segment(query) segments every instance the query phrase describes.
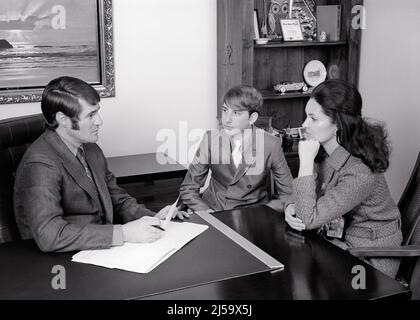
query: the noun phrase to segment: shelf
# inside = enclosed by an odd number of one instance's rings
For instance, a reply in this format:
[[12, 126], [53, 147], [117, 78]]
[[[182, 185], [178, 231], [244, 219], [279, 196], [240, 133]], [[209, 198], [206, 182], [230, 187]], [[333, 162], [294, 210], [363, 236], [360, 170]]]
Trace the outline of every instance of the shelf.
[[275, 41], [262, 45], [253, 44], [255, 49], [264, 48], [271, 48], [292, 47], [304, 47], [317, 46], [315, 47], [324, 46], [337, 46], [346, 45], [348, 41], [337, 41], [325, 42], [309, 41], [287, 42], [278, 41]]
[[303, 93], [299, 92], [286, 93], [282, 94], [273, 92], [275, 91], [267, 90], [261, 90], [262, 95], [264, 100], [273, 100], [290, 99], [309, 98], [310, 96], [310, 92]]
[[[312, 60], [322, 61], [326, 68], [335, 65], [339, 70], [339, 77], [357, 86], [359, 76], [360, 48], [362, 30], [352, 28], [351, 23], [354, 16], [352, 9], [355, 4], [363, 6], [363, 0], [326, 0], [312, 1], [319, 5], [341, 5], [340, 27], [340, 35], [336, 38], [328, 37], [328, 41], [322, 42], [317, 38], [312, 41], [282, 41], [282, 39], [271, 39], [265, 44], [257, 44], [254, 38], [254, 10], [266, 14], [274, 2], [282, 3], [286, 1], [248, 0], [235, 1], [229, 0], [217, 0], [217, 102], [217, 116], [221, 117], [223, 95], [235, 84], [244, 84], [251, 85], [260, 91], [264, 99], [263, 109], [261, 113], [272, 118], [272, 128], [285, 128], [289, 125], [296, 127], [301, 125], [306, 116], [304, 111], [311, 94], [310, 92], [295, 91], [282, 94], [274, 91], [274, 85], [284, 81], [297, 82], [305, 82], [302, 74], [306, 63]], [[280, 31], [281, 27], [277, 19], [271, 26], [273, 30]], [[328, 71], [335, 73], [334, 68]]]

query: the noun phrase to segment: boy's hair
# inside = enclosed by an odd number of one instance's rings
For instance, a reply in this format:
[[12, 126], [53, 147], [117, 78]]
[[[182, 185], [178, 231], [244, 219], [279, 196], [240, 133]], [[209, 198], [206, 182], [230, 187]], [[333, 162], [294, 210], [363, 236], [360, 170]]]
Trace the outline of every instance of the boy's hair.
[[233, 106], [238, 108], [242, 110], [247, 110], [250, 115], [255, 112], [259, 114], [260, 110], [262, 109], [263, 103], [263, 98], [261, 94], [258, 90], [251, 86], [245, 85], [238, 85], [229, 89], [225, 94], [223, 98], [223, 102], [228, 108]]

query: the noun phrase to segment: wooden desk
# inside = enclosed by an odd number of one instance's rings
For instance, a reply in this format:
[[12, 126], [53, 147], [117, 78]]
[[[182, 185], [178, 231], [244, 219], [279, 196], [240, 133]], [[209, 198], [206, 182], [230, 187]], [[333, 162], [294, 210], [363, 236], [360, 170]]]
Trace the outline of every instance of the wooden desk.
[[171, 163], [160, 165], [156, 159], [156, 153], [149, 153], [147, 154], [131, 155], [125, 156], [111, 157], [107, 158], [108, 165], [111, 172], [113, 172], [117, 179], [117, 182], [122, 184], [135, 182], [175, 178], [180, 177], [184, 177], [187, 170], [187, 167], [177, 163], [173, 159], [166, 157]]
[[[208, 284], [158, 295], [145, 299], [169, 299], [173, 300], [194, 299], [218, 299], [227, 300], [231, 299], [280, 300], [303, 299], [307, 300], [320, 299], [410, 299], [411, 292], [399, 283], [348, 253], [340, 249], [312, 232], [307, 232], [300, 233], [292, 230], [284, 220], [284, 215], [280, 214], [265, 206], [214, 213], [214, 216], [239, 233], [285, 265], [285, 270], [278, 272], [267, 272]], [[363, 266], [366, 271], [366, 289], [354, 290], [351, 284], [353, 277], [352, 268], [357, 265]]]
[[[265, 272], [213, 282], [202, 275], [212, 272], [212, 260], [207, 258], [221, 247], [210, 247], [218, 241], [212, 241], [210, 229], [192, 241], [148, 275], [144, 275], [71, 262], [72, 253], [41, 253], [32, 240], [1, 244], [0, 250], [0, 299], [133, 299], [137, 298], [150, 299], [260, 299], [265, 300], [298, 299], [367, 299], [390, 298], [408, 299], [412, 293], [399, 283], [321, 238], [311, 233], [300, 234], [290, 230], [286, 225], [282, 215], [265, 206], [216, 213], [215, 216], [257, 245], [285, 265], [284, 271]], [[67, 289], [54, 291], [51, 287], [52, 274], [50, 269], [55, 265], [63, 265], [66, 269]], [[366, 290], [354, 290], [351, 285], [354, 275], [351, 271], [355, 265], [362, 265], [366, 270]], [[146, 287], [158, 293], [167, 282], [172, 282], [177, 290], [150, 296], [141, 296]], [[227, 261], [231, 267], [242, 263], [231, 256], [219, 256], [220, 261]], [[196, 284], [187, 288], [182, 279], [194, 280]], [[200, 222], [199, 216], [192, 216], [191, 222]]]

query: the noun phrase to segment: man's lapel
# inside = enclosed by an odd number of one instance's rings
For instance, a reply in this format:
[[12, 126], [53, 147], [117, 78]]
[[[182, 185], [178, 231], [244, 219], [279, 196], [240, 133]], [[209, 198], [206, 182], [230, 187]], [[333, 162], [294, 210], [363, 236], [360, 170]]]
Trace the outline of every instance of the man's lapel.
[[96, 192], [94, 184], [88, 177], [81, 163], [68, 148], [62, 140], [55, 131], [48, 130], [46, 136], [47, 141], [51, 147], [61, 159], [64, 167], [67, 171], [73, 178], [76, 183], [90, 195], [93, 199], [97, 199]]
[[108, 222], [112, 223], [113, 219], [113, 210], [112, 201], [110, 197], [107, 185], [105, 179], [103, 171], [101, 171], [101, 167], [98, 161], [97, 156], [91, 148], [87, 145], [85, 149], [85, 156], [88, 163], [94, 179], [100, 200], [102, 202], [102, 206], [106, 217]]

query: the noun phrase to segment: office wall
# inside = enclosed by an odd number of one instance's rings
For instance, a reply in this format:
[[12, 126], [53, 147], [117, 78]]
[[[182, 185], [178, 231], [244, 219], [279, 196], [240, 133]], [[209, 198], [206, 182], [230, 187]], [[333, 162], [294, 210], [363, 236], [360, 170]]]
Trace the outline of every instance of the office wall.
[[[186, 121], [188, 128], [210, 128], [216, 125], [217, 82], [216, 29], [216, 0], [161, 0], [157, 1], [143, 0], [114, 0], [114, 44], [116, 84], [116, 97], [102, 100], [101, 115], [104, 121], [100, 134], [99, 143], [107, 156], [154, 152], [161, 143], [156, 141], [156, 133], [163, 128], [173, 129], [178, 133], [179, 121]], [[0, 119], [17, 116], [40, 113], [40, 103], [14, 105], [0, 105]]]
[[419, 90], [420, 62], [419, 54], [420, 50], [420, 0], [402, 0], [398, 2], [390, 0], [365, 0], [367, 29], [363, 31], [362, 40], [360, 75], [360, 90], [364, 99], [364, 107], [365, 115], [382, 120], [386, 123], [392, 145], [391, 165], [386, 175], [394, 200], [398, 201], [410, 175], [420, 148], [420, 106], [418, 94]]

